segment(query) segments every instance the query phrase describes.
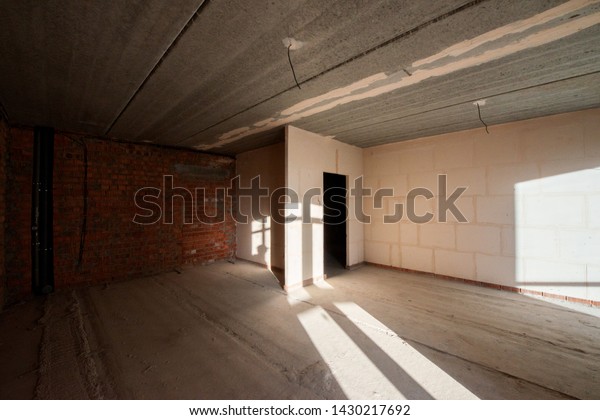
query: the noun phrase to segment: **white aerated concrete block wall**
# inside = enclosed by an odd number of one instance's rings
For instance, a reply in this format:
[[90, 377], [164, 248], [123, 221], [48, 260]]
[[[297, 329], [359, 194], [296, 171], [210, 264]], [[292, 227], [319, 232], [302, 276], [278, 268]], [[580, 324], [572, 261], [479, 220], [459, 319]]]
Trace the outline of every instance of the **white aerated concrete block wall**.
[[[240, 197], [239, 202], [241, 214], [248, 216], [248, 223], [236, 223], [236, 239], [237, 243], [236, 250], [237, 257], [264, 265], [270, 268], [284, 269], [284, 226], [275, 222], [272, 215], [271, 201], [269, 197], [260, 197], [260, 214], [266, 216], [260, 220], [252, 219], [251, 202], [249, 198]], [[241, 187], [250, 188], [252, 178], [260, 176], [260, 186], [268, 188], [270, 193], [285, 186], [285, 143], [280, 143], [236, 155], [236, 173], [240, 177]]]
[[[372, 197], [365, 200], [365, 206], [373, 221], [365, 227], [365, 259], [369, 262], [427, 272], [585, 300], [600, 301], [600, 108], [490, 127], [489, 136], [483, 128], [364, 149], [364, 164], [366, 185], [374, 189], [388, 187], [394, 188], [394, 197], [384, 199], [384, 209], [374, 209]], [[445, 224], [439, 221], [437, 174], [447, 174], [449, 195], [456, 187], [465, 186], [467, 190], [456, 203], [468, 222], [460, 223], [449, 214]], [[414, 204], [417, 215], [432, 211], [435, 219], [425, 224], [414, 224], [406, 218], [406, 200], [409, 190], [419, 187], [429, 188], [436, 196], [431, 199], [421, 198]], [[405, 203], [404, 219], [395, 226], [384, 225], [383, 215], [392, 213], [395, 203]]]
[[[309, 189], [318, 188], [322, 193], [324, 172], [346, 175], [351, 186], [352, 181], [363, 174], [363, 153], [361, 149], [332, 139], [291, 126], [286, 126], [286, 186], [297, 192], [300, 200]], [[290, 288], [300, 285], [304, 282], [318, 280], [324, 277], [323, 251], [322, 196], [316, 196], [303, 205], [311, 205], [311, 220], [304, 221], [299, 217], [297, 221], [285, 224], [285, 279], [286, 287]], [[348, 199], [347, 248], [347, 264], [351, 266], [364, 261], [364, 245], [363, 226], [355, 216], [355, 200], [351, 195]], [[302, 202], [299, 208], [293, 212], [302, 217]]]

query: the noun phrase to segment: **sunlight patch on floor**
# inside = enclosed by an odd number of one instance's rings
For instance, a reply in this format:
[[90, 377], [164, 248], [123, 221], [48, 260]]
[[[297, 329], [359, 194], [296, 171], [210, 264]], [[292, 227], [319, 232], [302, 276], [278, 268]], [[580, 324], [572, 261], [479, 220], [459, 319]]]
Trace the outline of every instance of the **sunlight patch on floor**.
[[390, 329], [354, 302], [336, 302], [335, 306], [359, 329], [370, 339], [410, 377], [434, 399], [477, 399], [476, 396], [431, 361], [421, 354]]
[[326, 310], [319, 306], [307, 310], [297, 315], [299, 320], [321, 357], [325, 361], [347, 398], [364, 400], [377, 399], [405, 399], [405, 396], [400, 393], [388, 379], [361, 350], [357, 345], [332, 318]]

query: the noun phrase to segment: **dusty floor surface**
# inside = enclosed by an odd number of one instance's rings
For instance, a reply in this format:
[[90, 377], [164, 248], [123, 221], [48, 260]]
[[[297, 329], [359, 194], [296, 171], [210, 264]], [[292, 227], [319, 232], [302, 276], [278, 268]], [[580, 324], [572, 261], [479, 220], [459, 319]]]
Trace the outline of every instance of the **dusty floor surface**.
[[370, 267], [338, 274], [319, 287], [313, 286], [286, 295], [272, 274], [259, 267], [243, 262], [232, 264], [225, 262], [152, 277], [59, 293], [8, 308], [0, 316], [0, 399], [28, 398], [279, 399], [407, 398], [412, 399], [517, 399], [600, 398], [600, 311], [582, 307], [580, 311], [514, 294]]

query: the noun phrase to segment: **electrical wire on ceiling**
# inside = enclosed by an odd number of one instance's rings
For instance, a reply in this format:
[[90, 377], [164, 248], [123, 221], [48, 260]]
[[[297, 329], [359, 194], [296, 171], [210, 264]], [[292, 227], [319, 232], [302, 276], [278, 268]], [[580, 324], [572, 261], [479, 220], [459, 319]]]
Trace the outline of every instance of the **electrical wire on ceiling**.
[[478, 100], [475, 104], [477, 106], [478, 114], [479, 119], [481, 122], [485, 127], [486, 133], [489, 134], [489, 131], [488, 126], [484, 121], [482, 118], [481, 113], [480, 104]]
[[288, 59], [292, 72], [295, 82], [299, 90], [300, 89], [301, 89], [300, 85], [298, 82], [295, 72], [292, 62], [291, 57], [290, 50], [292, 46], [292, 42], [290, 42], [287, 48], [287, 51]]

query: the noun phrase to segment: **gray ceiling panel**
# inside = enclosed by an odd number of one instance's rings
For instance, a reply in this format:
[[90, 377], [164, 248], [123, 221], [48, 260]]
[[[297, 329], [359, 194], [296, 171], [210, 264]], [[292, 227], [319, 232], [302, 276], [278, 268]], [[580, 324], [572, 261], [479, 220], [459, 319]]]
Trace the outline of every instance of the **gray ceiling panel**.
[[[299, 50], [290, 52], [300, 82], [316, 75], [372, 48], [385, 40], [410, 29], [417, 23], [423, 23], [462, 5], [465, 1], [430, 1], [425, 9], [414, 2], [389, 0], [385, 1], [356, 1], [342, 0], [327, 2], [316, 0], [273, 2], [251, 2], [241, 0], [228, 2], [210, 2], [189, 31], [118, 122], [111, 134], [118, 136], [157, 141], [166, 138], [176, 141], [183, 140], [282, 92], [295, 87], [283, 39], [291, 36], [306, 44]], [[369, 68], [363, 68], [364, 75], [380, 71], [374, 62]], [[344, 78], [350, 84], [358, 74], [351, 74]], [[334, 89], [336, 85], [320, 85], [316, 89]]]
[[[600, 106], [600, 2], [579, 0], [524, 1], [502, 0], [400, 1], [396, 0], [278, 1], [259, 0], [95, 1], [0, 1], [0, 98], [13, 123], [50, 125], [63, 130], [191, 148], [232, 155], [281, 140], [285, 122], [362, 147], [480, 126], [472, 101], [485, 98], [489, 101], [483, 109], [488, 125]], [[288, 58], [284, 37], [294, 37], [305, 45], [289, 53], [302, 89], [296, 88]], [[283, 111], [311, 98], [317, 103], [290, 114], [299, 118], [287, 119]], [[350, 91], [348, 86], [371, 76], [370, 83]]]
[[12, 120], [19, 123], [45, 125], [98, 135], [104, 133], [200, 5], [202, 0], [174, 0], [167, 2], [159, 0], [117, 1], [93, 0], [45, 0], [1, 0], [0, 7], [0, 97]]

